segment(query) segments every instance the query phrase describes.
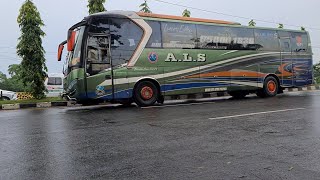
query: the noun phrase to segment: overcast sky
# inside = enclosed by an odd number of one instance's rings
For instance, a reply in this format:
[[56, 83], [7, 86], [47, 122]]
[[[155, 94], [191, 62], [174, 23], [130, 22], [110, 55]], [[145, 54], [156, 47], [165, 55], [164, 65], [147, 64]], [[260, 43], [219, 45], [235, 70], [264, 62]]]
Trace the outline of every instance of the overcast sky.
[[[306, 28], [310, 32], [314, 54], [314, 63], [319, 62], [320, 56], [320, 22], [318, 19], [320, 15], [319, 9], [320, 5], [320, 0], [270, 0], [266, 1], [252, 0], [243, 0], [239, 1], [231, 0], [163, 0], [173, 3], [177, 3], [196, 8], [244, 17], [281, 23], [316, 28], [314, 29]], [[46, 37], [43, 40], [43, 45], [46, 51], [47, 65], [50, 73], [62, 72], [62, 62], [56, 62], [56, 54], [58, 44], [66, 39], [67, 31], [69, 27], [78, 22], [88, 15], [87, 10], [87, 0], [33, 0], [41, 14], [43, 20], [46, 25], [43, 29], [46, 33]], [[21, 35], [16, 20], [20, 7], [25, 0], [2, 0], [0, 7], [1, 16], [0, 17], [1, 26], [0, 41], [0, 71], [7, 73], [7, 67], [11, 64], [18, 64], [20, 61], [16, 54], [15, 48], [17, 43], [17, 38]], [[144, 0], [107, 0], [105, 6], [107, 10], [124, 10], [139, 11], [139, 6]], [[157, 2], [153, 0], [149, 0], [149, 6], [154, 13], [168, 14], [173, 15], [180, 15], [185, 8]], [[249, 20], [245, 19], [239, 18], [197, 10], [190, 9], [192, 17], [195, 17], [235, 21], [247, 26]], [[277, 27], [277, 24], [265, 23], [256, 21], [257, 26], [273, 27]], [[285, 25], [285, 28], [294, 29], [300, 29], [297, 27], [292, 27]]]

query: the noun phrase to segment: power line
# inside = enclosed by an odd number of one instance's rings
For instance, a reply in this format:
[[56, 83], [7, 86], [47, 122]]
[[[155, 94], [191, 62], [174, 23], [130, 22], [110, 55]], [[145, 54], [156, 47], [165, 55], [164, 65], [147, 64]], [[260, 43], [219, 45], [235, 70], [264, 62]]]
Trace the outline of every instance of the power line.
[[2, 46], [4, 47], [0, 47], [0, 49], [16, 49], [16, 47], [10, 47]]
[[[247, 17], [234, 15], [229, 14], [216, 11], [214, 11], [198, 8], [193, 7], [180, 4], [176, 3], [173, 3], [161, 0], [152, 0], [154, 1], [171, 5], [185, 8], [190, 9], [206, 12], [211, 13], [227, 16], [231, 17], [244, 19], [249, 20], [253, 19], [254, 20], [260, 22], [268, 23], [273, 24], [281, 24], [278, 22], [272, 21], [259, 19], [255, 19]], [[300, 28], [301, 26], [289, 24], [286, 24], [280, 23], [287, 26], [296, 27]], [[306, 29], [320, 30], [320, 28], [309, 27], [305, 26]]]

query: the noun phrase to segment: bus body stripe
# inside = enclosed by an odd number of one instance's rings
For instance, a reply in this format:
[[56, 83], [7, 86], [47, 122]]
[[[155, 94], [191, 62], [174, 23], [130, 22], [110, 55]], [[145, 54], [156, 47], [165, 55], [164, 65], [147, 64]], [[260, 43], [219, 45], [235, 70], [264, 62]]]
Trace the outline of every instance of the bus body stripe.
[[[200, 70], [216, 66], [226, 63], [230, 62], [247, 58], [269, 55], [280, 54], [279, 52], [267, 52], [269, 53], [264, 53], [248, 55], [234, 58], [229, 59], [217, 62], [202, 66], [200, 66]], [[155, 75], [150, 75], [150, 78], [157, 79], [159, 79], [171, 77], [173, 76], [185, 74], [199, 71], [199, 66], [196, 66], [196, 67], [178, 71]], [[142, 78], [140, 77], [133, 77], [131, 78], [127, 78], [115, 79], [115, 85], [124, 84], [130, 82], [128, 83], [132, 83], [136, 82]], [[111, 81], [112, 80], [106, 80], [99, 85], [100, 86], [108, 86], [112, 84]], [[148, 76], [144, 77], [147, 78], [148, 78]]]

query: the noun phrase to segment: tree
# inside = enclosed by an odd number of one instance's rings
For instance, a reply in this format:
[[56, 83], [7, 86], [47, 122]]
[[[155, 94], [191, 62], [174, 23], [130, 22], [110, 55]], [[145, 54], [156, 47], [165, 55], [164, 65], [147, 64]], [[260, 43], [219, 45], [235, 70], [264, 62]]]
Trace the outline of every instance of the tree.
[[44, 26], [44, 25], [39, 12], [34, 4], [31, 0], [26, 0], [21, 7], [19, 13], [17, 20], [21, 31], [21, 35], [18, 39], [17, 52], [18, 56], [20, 56], [22, 60], [20, 68], [20, 77], [22, 81], [25, 86], [30, 85], [31, 89], [27, 90], [37, 99], [41, 99], [45, 97], [44, 93], [46, 90], [44, 83], [46, 76], [47, 68], [45, 64], [45, 58], [44, 56], [45, 52], [42, 46], [42, 39], [45, 35], [44, 31], [40, 28]]
[[28, 85], [24, 85], [24, 84], [21, 78], [21, 65], [15, 64], [9, 66], [8, 71], [10, 75], [10, 77], [7, 77], [4, 73], [0, 72], [0, 89], [12, 91], [17, 92], [28, 92], [30, 89], [29, 83]]
[[320, 63], [318, 63], [314, 65], [313, 68], [314, 78], [316, 83], [319, 84], [320, 84]]
[[301, 31], [305, 31], [305, 27], [301, 27]]
[[[7, 77], [6, 78], [6, 74], [5, 74], [0, 71], [0, 84], [6, 81]], [[1, 88], [0, 87], [0, 89], [1, 89]]]
[[92, 14], [105, 11], [106, 10], [103, 4], [105, 3], [105, 0], [88, 0], [88, 4], [87, 6], [89, 9], [89, 14]]
[[143, 2], [139, 7], [141, 8], [140, 12], [148, 13], [152, 13], [152, 12], [149, 7], [147, 3], [147, 0], [144, 0], [144, 4]]
[[285, 28], [284, 27], [284, 25], [283, 24], [279, 24], [278, 28], [281, 29]]
[[248, 26], [255, 27], [256, 26], [256, 22], [252, 19], [248, 24], [250, 25]]
[[19, 79], [21, 76], [21, 65], [17, 64], [11, 64], [13, 65], [9, 65], [8, 69], [8, 73], [9, 73], [11, 77], [17, 76]]
[[182, 14], [183, 17], [190, 17], [191, 16], [191, 12], [187, 9], [185, 9]]

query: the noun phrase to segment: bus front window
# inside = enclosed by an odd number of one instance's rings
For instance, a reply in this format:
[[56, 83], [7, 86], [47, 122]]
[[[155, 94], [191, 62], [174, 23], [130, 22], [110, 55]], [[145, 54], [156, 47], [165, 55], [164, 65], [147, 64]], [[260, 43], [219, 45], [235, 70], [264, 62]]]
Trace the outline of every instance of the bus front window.
[[117, 18], [113, 17], [111, 18], [96, 18], [92, 20], [88, 30], [87, 49], [87, 56], [86, 69], [88, 74], [93, 75], [98, 74], [110, 69], [112, 63], [113, 69], [126, 66], [130, 60], [138, 46], [142, 38], [143, 34], [143, 29], [136, 24], [131, 20], [124, 18]]

